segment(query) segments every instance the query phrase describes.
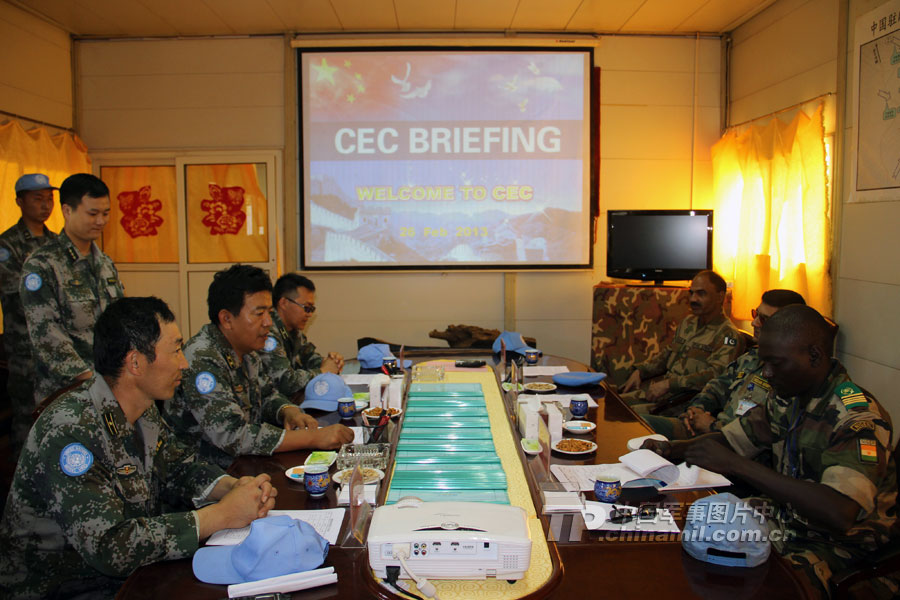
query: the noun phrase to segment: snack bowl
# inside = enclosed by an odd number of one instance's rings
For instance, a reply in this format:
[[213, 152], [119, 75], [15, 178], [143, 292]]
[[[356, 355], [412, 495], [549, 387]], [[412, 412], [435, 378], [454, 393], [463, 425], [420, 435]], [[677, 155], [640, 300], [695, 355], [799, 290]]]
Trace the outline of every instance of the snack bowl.
[[[380, 420], [383, 408], [379, 407], [370, 407], [362, 411], [362, 414], [368, 425], [375, 425]], [[390, 408], [388, 410], [392, 419], [398, 418], [403, 413], [402, 409]]]
[[574, 434], [586, 434], [591, 432], [596, 428], [595, 424], [589, 421], [579, 420], [570, 420], [572, 421], [567, 421], [563, 424], [563, 428], [567, 431]]

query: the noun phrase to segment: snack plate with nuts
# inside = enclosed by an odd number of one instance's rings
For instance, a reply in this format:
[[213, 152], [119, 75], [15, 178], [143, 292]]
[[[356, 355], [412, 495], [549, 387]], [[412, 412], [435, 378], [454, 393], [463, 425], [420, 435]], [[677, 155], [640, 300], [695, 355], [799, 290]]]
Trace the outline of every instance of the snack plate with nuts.
[[561, 453], [574, 455], [594, 452], [597, 448], [597, 444], [589, 441], [571, 438], [563, 438], [552, 444], [552, 449]]

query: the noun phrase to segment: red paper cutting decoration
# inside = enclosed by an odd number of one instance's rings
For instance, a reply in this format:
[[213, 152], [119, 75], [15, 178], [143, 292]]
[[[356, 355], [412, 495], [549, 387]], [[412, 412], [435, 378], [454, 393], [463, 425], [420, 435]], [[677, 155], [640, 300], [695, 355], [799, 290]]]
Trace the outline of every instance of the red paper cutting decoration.
[[204, 199], [201, 203], [201, 209], [207, 213], [202, 220], [203, 224], [210, 228], [210, 234], [214, 235], [229, 234], [238, 234], [246, 219], [246, 215], [241, 208], [244, 202], [244, 188], [238, 186], [230, 187], [222, 187], [215, 184], [209, 184], [209, 191], [213, 199]]
[[133, 238], [144, 236], [157, 236], [159, 227], [163, 224], [163, 220], [157, 213], [163, 208], [160, 199], [151, 199], [151, 186], [145, 186], [136, 191], [125, 191], [118, 194], [119, 207], [123, 214], [120, 223], [128, 235]]

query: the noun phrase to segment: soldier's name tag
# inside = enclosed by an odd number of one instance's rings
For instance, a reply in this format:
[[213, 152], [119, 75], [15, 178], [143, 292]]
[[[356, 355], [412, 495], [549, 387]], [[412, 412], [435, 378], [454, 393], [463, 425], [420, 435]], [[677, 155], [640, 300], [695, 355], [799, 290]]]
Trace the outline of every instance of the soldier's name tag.
[[268, 336], [265, 343], [264, 348], [265, 352], [272, 352], [277, 348], [278, 344], [276, 339], [272, 336]]
[[70, 443], [60, 452], [60, 466], [62, 470], [66, 475], [74, 477], [82, 475], [88, 471], [92, 465], [93, 461], [93, 455], [85, 446], [79, 443]]
[[195, 377], [195, 386], [199, 394], [207, 394], [215, 389], [217, 382], [215, 376], [211, 373], [207, 371], [203, 371]]
[[39, 274], [35, 273], [30, 273], [24, 277], [24, 286], [26, 290], [33, 292], [38, 291], [42, 286], [42, 279]]
[[743, 415], [753, 408], [754, 408], [758, 405], [756, 403], [746, 399], [742, 399], [735, 413], [738, 417]]
[[6, 262], [10, 257], [10, 253], [8, 249], [4, 247], [0, 247], [0, 262]]

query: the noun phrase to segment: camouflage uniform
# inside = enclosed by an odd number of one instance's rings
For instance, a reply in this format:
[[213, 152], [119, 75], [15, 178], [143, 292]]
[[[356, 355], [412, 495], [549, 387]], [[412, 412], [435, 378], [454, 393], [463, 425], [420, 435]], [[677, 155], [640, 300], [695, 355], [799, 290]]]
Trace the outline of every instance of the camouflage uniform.
[[276, 310], [272, 310], [273, 327], [265, 348], [260, 354], [262, 360], [281, 393], [290, 398], [305, 388], [310, 379], [321, 373], [322, 356], [316, 352], [315, 345], [308, 341], [304, 333], [299, 329], [292, 332], [288, 331]]
[[700, 390], [709, 380], [718, 375], [741, 354], [743, 345], [738, 330], [723, 314], [719, 314], [705, 325], [701, 326], [696, 315], [689, 315], [679, 324], [672, 344], [650, 359], [634, 366], [640, 373], [642, 381], [640, 388], [620, 395], [629, 406], [647, 402], [646, 393], [653, 378], [664, 375], [670, 385], [668, 396], [686, 390]]
[[[716, 415], [716, 420], [711, 426], [712, 431], [719, 430], [734, 419], [757, 405], [765, 405], [771, 386], [761, 375], [763, 365], [759, 359], [757, 348], [753, 348], [728, 366], [725, 372], [707, 383], [699, 394], [693, 398], [690, 405], [697, 407]], [[681, 420], [677, 418], [653, 415], [642, 415], [643, 419], [658, 433], [665, 435], [670, 439], [687, 439], [689, 435]]]
[[54, 401], [35, 422], [21, 455], [0, 526], [0, 597], [26, 598], [67, 597], [83, 594], [89, 598], [112, 597], [126, 576], [143, 564], [191, 556], [199, 546], [199, 531], [194, 511], [163, 514], [164, 507], [191, 502], [199, 506], [225, 472], [214, 466], [197, 462], [193, 453], [179, 442], [164, 422], [154, 404], [132, 426], [103, 378], [97, 377]]
[[[897, 497], [896, 469], [891, 447], [892, 426], [888, 415], [877, 402], [852, 383], [842, 365], [835, 360], [831, 370], [822, 386], [803, 408], [802, 398], [783, 399], [771, 393], [765, 405], [756, 407], [724, 427], [722, 431], [735, 452], [751, 458], [762, 450], [772, 450], [774, 470], [784, 475], [826, 485], [858, 503], [861, 510], [853, 527], [844, 534], [838, 535], [809, 523], [788, 506], [776, 506], [767, 523], [770, 531], [778, 530], [790, 536], [787, 541], [772, 539], [773, 547], [825, 593], [832, 573], [849, 566], [887, 541], [896, 521], [895, 505]], [[878, 585], [897, 592], [894, 582], [881, 579]]]
[[11, 439], [15, 453], [22, 447], [32, 423], [32, 416], [35, 406], [33, 379], [33, 363], [30, 340], [19, 294], [19, 286], [22, 267], [26, 259], [34, 250], [57, 237], [44, 226], [42, 237], [35, 237], [21, 218], [18, 222], [0, 235], [0, 301], [3, 311], [3, 338], [9, 373], [7, 388], [13, 413]]
[[113, 261], [92, 242], [89, 256], [82, 256], [63, 230], [53, 243], [46, 244], [31, 254], [23, 266], [20, 293], [34, 353], [35, 369], [35, 402], [39, 404], [45, 398], [72, 383], [79, 374], [93, 369], [93, 327], [100, 314], [113, 301], [125, 295]]
[[245, 354], [241, 363], [237, 354], [216, 325], [209, 322], [187, 342], [184, 352], [190, 365], [174, 398], [166, 402], [164, 410], [167, 420], [174, 425], [183, 438], [198, 440], [200, 458], [227, 468], [238, 455], [271, 455], [282, 442], [285, 429], [272, 423], [278, 423], [281, 407], [294, 405], [278, 391], [256, 352]]

